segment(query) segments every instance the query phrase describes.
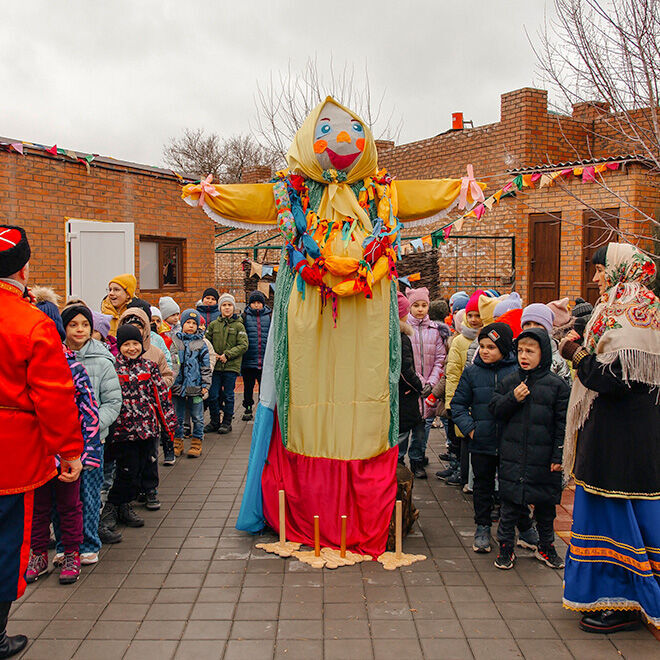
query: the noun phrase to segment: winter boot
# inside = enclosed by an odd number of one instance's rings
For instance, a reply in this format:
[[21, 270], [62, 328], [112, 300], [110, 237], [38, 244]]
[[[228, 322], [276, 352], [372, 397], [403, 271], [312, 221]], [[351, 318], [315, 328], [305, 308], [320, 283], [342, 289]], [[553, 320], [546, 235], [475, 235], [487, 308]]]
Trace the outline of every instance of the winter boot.
[[48, 552], [35, 553], [31, 548], [25, 576], [25, 579], [28, 584], [34, 583], [38, 578], [48, 573], [49, 560], [48, 559]]
[[184, 447], [184, 442], [182, 438], [174, 438], [173, 445], [173, 453], [175, 457], [179, 457], [183, 453]]
[[169, 438], [163, 441], [163, 455], [164, 453], [163, 464], [165, 466], [171, 466], [175, 464], [175, 458], [174, 441]]
[[116, 530], [112, 530], [102, 521], [100, 521], [98, 529], [99, 539], [103, 545], [110, 544], [115, 544], [121, 542], [123, 538], [121, 533]]
[[72, 551], [64, 554], [61, 566], [59, 580], [60, 584], [73, 584], [79, 579], [81, 570], [81, 563], [80, 556], [78, 551]]
[[245, 411], [242, 417], [242, 421], [251, 421], [253, 418], [252, 408], [253, 407], [249, 406], [245, 409]]
[[206, 433], [216, 433], [218, 432], [220, 427], [220, 423], [219, 419], [215, 420], [212, 420], [205, 426], [204, 431]]
[[553, 544], [543, 545], [539, 544], [537, 551], [535, 553], [535, 557], [551, 568], [556, 569], [560, 569], [564, 568], [564, 562], [558, 554]]
[[113, 504], [107, 501], [102, 511], [100, 519], [101, 523], [110, 530], [114, 531], [116, 529], [118, 522], [118, 514], [117, 507]]
[[188, 458], [196, 458], [200, 456], [202, 452], [202, 441], [198, 438], [192, 437], [190, 441], [190, 448], [187, 453]]
[[477, 527], [474, 536], [474, 540], [472, 548], [475, 553], [486, 553], [491, 552], [491, 530], [490, 526], [484, 525], [477, 525]]
[[232, 431], [232, 427], [231, 423], [225, 423], [223, 420], [223, 423], [219, 426], [218, 431], [219, 434], [227, 434], [231, 432]]
[[462, 481], [460, 472], [460, 468], [457, 468], [449, 477], [445, 479], [445, 484], [453, 486], [462, 486]]
[[616, 632], [639, 629], [642, 624], [638, 611], [605, 610], [603, 611], [589, 612], [583, 616], [579, 623], [579, 627], [586, 632], [602, 634], [611, 634]]
[[424, 469], [423, 465], [423, 461], [414, 461], [410, 460], [410, 468], [413, 473], [414, 477], [418, 479], [427, 479], [427, 475]]
[[119, 506], [118, 511], [118, 521], [130, 527], [140, 527], [144, 526], [144, 520], [137, 515], [133, 509], [130, 503], [124, 503]]
[[538, 547], [539, 541], [539, 535], [536, 527], [533, 524], [529, 529], [523, 532], [519, 531], [517, 543], [518, 546], [524, 548], [536, 551]]
[[508, 570], [514, 567], [515, 560], [514, 547], [512, 543], [500, 542], [500, 548], [498, 556], [493, 564], [498, 568], [504, 570]]
[[161, 509], [161, 504], [158, 498], [157, 492], [155, 489], [146, 492], [146, 499], [145, 506], [147, 510], [155, 511]]
[[23, 635], [7, 636], [6, 629], [11, 602], [0, 602], [0, 659], [8, 658], [21, 652], [27, 646], [27, 637]]

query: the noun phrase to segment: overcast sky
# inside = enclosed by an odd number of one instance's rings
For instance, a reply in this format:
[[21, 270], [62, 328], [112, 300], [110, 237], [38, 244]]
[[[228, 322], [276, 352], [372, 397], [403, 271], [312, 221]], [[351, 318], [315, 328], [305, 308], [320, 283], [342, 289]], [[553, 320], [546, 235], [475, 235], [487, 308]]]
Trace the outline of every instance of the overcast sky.
[[0, 135], [157, 165], [162, 163], [162, 145], [188, 127], [227, 135], [249, 132], [254, 123], [256, 86], [290, 67], [302, 68], [309, 57], [316, 57], [320, 70], [332, 59], [336, 69], [352, 62], [360, 73], [367, 66], [373, 94], [386, 93], [386, 106], [403, 120], [399, 143], [425, 138], [449, 129], [451, 112], [461, 111], [477, 125], [499, 121], [500, 94], [538, 82], [533, 55], [523, 28], [534, 35], [544, 20], [544, 0], [381, 0], [377, 2], [248, 0], [230, 2], [186, 0], [24, 0], [3, 2], [0, 29]]

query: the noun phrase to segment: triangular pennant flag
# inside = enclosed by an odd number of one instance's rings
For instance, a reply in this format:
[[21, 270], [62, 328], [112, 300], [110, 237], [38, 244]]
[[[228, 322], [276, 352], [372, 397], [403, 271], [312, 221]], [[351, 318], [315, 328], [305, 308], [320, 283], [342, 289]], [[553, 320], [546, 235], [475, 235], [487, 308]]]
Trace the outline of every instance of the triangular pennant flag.
[[87, 174], [90, 174], [90, 166], [88, 162], [84, 159], [82, 158], [78, 158], [78, 161], [84, 164], [86, 168], [87, 172]]
[[257, 284], [257, 289], [267, 297], [269, 297], [270, 293], [270, 283], [261, 281], [260, 280]]
[[541, 177], [539, 187], [543, 188], [544, 187], [549, 186], [552, 182], [552, 177], [544, 173]]
[[495, 200], [493, 196], [491, 196], [484, 201], [484, 205], [487, 209], [491, 210], [494, 204], [495, 204]]
[[274, 294], [276, 291], [276, 283], [272, 282], [270, 283], [270, 287]]
[[63, 148], [57, 148], [57, 154], [62, 156], [67, 155], [67, 150], [66, 150]]
[[279, 265], [275, 265], [277, 266], [274, 266], [274, 271], [277, 273], [279, 269]]
[[453, 225], [447, 225], [449, 226], [445, 227], [443, 231], [445, 240], [447, 240], [449, 237], [453, 228]]
[[273, 267], [268, 265], [263, 265], [262, 268], [262, 277], [264, 277], [269, 276], [273, 274]]
[[251, 261], [250, 274], [250, 278], [254, 275], [257, 275], [260, 279], [262, 275], [262, 265], [257, 262], [253, 261]]
[[75, 151], [69, 150], [65, 150], [65, 155], [75, 160], [79, 159], [78, 158], [78, 156]]
[[572, 169], [572, 172], [574, 176], [580, 176], [583, 174], [584, 168], [580, 167], [576, 167]]
[[429, 236], [425, 236], [421, 239], [424, 244], [428, 245], [432, 245], [432, 240], [431, 235], [427, 235]]
[[531, 179], [532, 183], [536, 182], [537, 181], [541, 178], [542, 174], [538, 172], [536, 172], [531, 175]]
[[24, 155], [23, 147], [23, 143], [21, 142], [17, 142], [15, 143], [11, 143], [9, 146], [15, 151], [21, 154], [22, 155]]
[[528, 174], [527, 175], [523, 175], [523, 186], [526, 187], [532, 187], [533, 184], [532, 175]]
[[620, 165], [620, 163], [607, 163], [606, 165], [607, 169], [614, 170], [615, 170], [619, 169]]
[[405, 285], [410, 288], [410, 282], [408, 278], [404, 276], [402, 276], [398, 278], [399, 282]]
[[582, 179], [583, 182], [590, 182], [595, 180], [595, 168], [592, 166], [583, 168]]
[[46, 148], [46, 152], [51, 154], [55, 156], [58, 154], [58, 150], [57, 145], [53, 145], [51, 148], [47, 149]]
[[595, 173], [600, 174], [606, 170], [607, 169], [607, 165], [605, 163], [601, 163], [595, 166]]
[[419, 272], [408, 275], [407, 277], [410, 282], [414, 282], [422, 280], [421, 279], [421, 274], [422, 273]]
[[493, 199], [494, 197], [495, 202], [499, 202], [499, 201], [503, 194], [503, 189], [500, 189], [493, 194]]
[[460, 232], [462, 228], [464, 222], [464, 218], [459, 218], [458, 220], [454, 222], [453, 227], [455, 231]]
[[485, 211], [484, 205], [483, 204], [479, 204], [474, 210], [475, 216], [476, 214], [477, 219], [481, 219]]
[[514, 183], [519, 190], [523, 187], [524, 183], [524, 179], [523, 175], [517, 175], [513, 180]]
[[418, 250], [423, 250], [424, 245], [421, 239], [412, 239], [410, 242], [416, 252]]

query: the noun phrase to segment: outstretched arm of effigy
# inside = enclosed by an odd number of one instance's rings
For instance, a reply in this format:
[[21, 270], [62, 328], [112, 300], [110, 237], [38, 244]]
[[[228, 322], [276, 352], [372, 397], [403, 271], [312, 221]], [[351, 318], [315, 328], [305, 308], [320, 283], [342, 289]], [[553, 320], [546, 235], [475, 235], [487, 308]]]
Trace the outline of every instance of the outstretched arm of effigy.
[[[398, 204], [398, 217], [400, 221], [409, 227], [415, 224], [429, 224], [447, 216], [451, 210], [458, 206], [459, 197], [461, 190], [461, 179], [397, 180], [395, 181]], [[468, 190], [467, 199], [468, 204], [472, 204], [473, 200]], [[482, 190], [486, 188], [486, 183], [478, 183]]]
[[[203, 184], [189, 184], [183, 187], [182, 194], [182, 199], [191, 206], [198, 206], [200, 197], [203, 193], [202, 209], [209, 217], [220, 224], [255, 231], [276, 229], [277, 225], [277, 212], [274, 200], [272, 183], [264, 184], [217, 184], [203, 190]], [[214, 190], [216, 193], [214, 197], [210, 190]]]

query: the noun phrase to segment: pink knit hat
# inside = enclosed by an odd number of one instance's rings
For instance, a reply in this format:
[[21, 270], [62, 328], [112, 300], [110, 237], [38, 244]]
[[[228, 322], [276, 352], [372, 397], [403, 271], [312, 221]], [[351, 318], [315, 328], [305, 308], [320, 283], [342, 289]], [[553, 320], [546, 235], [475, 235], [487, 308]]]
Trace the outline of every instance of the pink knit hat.
[[479, 300], [480, 296], [485, 295], [483, 290], [479, 289], [473, 293], [468, 302], [465, 308], [466, 314], [470, 312], [479, 312]]
[[554, 316], [553, 323], [554, 327], [560, 327], [564, 326], [570, 322], [572, 318], [568, 309], [569, 297], [547, 303], [547, 307], [552, 311]]
[[399, 317], [400, 319], [404, 319], [408, 316], [410, 308], [410, 303], [408, 299], [401, 292], [397, 292], [398, 309]]
[[416, 302], [420, 301], [424, 301], [430, 304], [430, 298], [428, 289], [425, 287], [414, 289], [408, 289], [406, 292], [406, 296], [411, 306]]

